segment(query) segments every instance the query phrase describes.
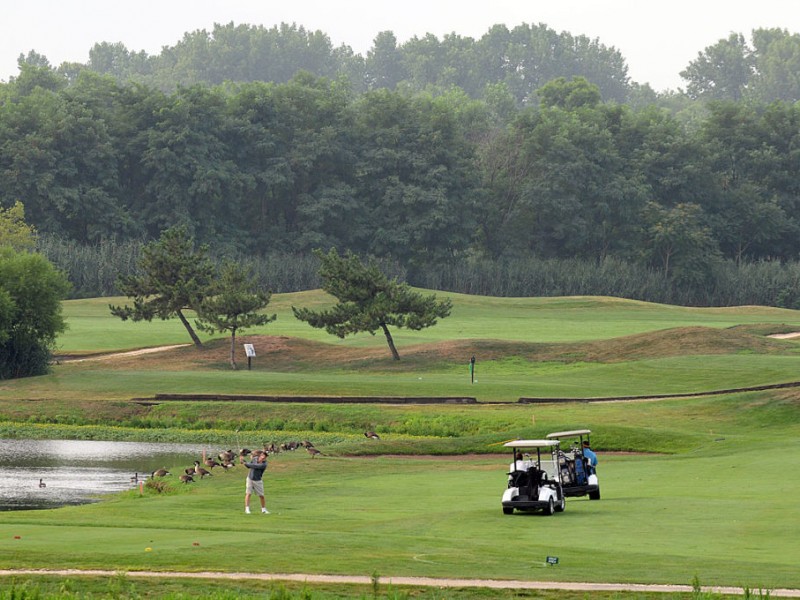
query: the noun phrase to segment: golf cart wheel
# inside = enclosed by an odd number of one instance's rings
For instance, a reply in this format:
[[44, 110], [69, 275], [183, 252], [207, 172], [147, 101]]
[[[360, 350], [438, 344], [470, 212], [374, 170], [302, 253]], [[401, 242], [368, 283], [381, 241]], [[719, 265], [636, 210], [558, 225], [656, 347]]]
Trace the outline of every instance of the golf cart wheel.
[[555, 512], [562, 512], [565, 510], [566, 506], [565, 497], [564, 499], [563, 495], [559, 502], [555, 506]]
[[503, 513], [504, 515], [508, 515], [513, 514], [514, 510], [512, 507], [503, 507]]
[[599, 500], [600, 498], [600, 491], [599, 489], [597, 490], [589, 493], [588, 495], [590, 500]]
[[544, 514], [548, 516], [552, 516], [555, 512], [555, 504], [552, 498], [550, 498], [546, 507], [544, 510]]

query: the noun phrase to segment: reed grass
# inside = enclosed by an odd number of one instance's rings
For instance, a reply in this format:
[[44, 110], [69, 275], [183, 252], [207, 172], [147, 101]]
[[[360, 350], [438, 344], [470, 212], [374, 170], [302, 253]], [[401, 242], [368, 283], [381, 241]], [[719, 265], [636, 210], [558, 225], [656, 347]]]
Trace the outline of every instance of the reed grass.
[[[692, 287], [664, 276], [661, 272], [634, 262], [611, 258], [601, 261], [577, 259], [547, 259], [529, 257], [518, 259], [493, 260], [472, 258], [427, 265], [411, 270], [390, 261], [381, 261], [382, 270], [417, 287], [474, 295], [512, 297], [597, 295], [687, 306], [724, 306], [755, 305], [800, 308], [800, 263], [796, 261], [719, 262], [714, 268], [710, 279]], [[38, 242], [38, 250], [67, 275], [73, 286], [72, 298], [81, 298], [117, 295], [117, 276], [134, 274], [144, 240], [105, 240], [92, 245], [85, 245], [58, 237], [43, 235]], [[318, 262], [314, 257], [273, 252], [262, 256], [237, 254], [219, 255], [216, 260], [232, 259], [250, 268], [256, 281], [272, 293], [285, 293], [319, 288]]]

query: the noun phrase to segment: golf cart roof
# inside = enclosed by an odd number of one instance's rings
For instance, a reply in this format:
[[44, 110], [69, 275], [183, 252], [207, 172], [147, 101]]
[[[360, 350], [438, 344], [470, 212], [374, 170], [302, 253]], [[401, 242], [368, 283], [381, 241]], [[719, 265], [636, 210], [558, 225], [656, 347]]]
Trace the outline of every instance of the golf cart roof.
[[549, 448], [559, 444], [559, 442], [555, 440], [516, 440], [504, 444], [504, 447], [513, 448]]
[[587, 429], [583, 429], [579, 430], [575, 430], [560, 432], [556, 432], [547, 434], [546, 438], [549, 439], [559, 438], [566, 437], [571, 437], [584, 435], [588, 435], [592, 432]]

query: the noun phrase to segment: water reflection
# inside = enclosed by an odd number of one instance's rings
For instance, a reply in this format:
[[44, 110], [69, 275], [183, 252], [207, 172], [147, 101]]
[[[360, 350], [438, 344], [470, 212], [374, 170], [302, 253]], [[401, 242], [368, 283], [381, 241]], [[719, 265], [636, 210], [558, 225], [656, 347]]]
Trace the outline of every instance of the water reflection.
[[185, 464], [189, 467], [202, 453], [204, 448], [198, 445], [182, 444], [58, 440], [0, 440], [0, 511], [53, 508], [96, 501], [99, 494], [131, 489], [135, 484], [130, 480], [137, 472], [140, 478], [161, 467]]

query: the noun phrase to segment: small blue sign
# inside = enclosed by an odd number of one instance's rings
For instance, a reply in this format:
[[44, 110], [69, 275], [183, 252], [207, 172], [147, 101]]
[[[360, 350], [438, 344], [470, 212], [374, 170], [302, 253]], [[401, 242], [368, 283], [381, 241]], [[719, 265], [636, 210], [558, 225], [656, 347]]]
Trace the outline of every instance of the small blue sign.
[[558, 564], [560, 562], [559, 561], [558, 557], [554, 556], [547, 556], [546, 559], [547, 564], [554, 565]]

